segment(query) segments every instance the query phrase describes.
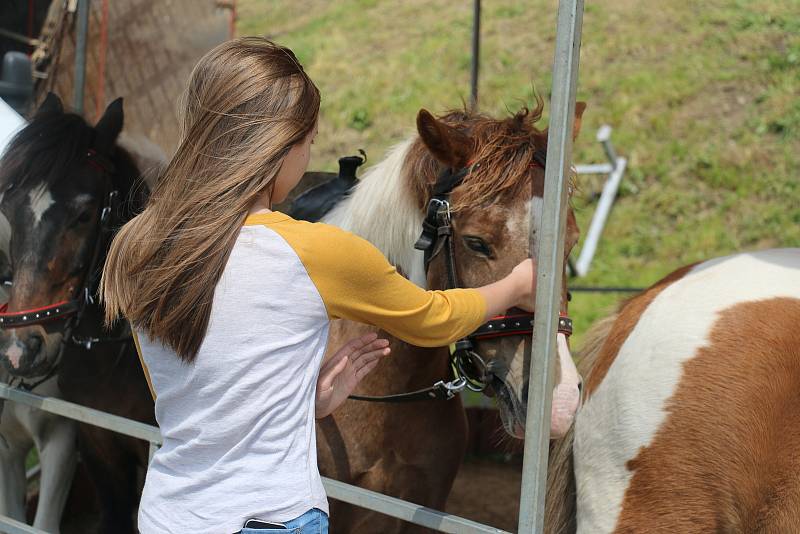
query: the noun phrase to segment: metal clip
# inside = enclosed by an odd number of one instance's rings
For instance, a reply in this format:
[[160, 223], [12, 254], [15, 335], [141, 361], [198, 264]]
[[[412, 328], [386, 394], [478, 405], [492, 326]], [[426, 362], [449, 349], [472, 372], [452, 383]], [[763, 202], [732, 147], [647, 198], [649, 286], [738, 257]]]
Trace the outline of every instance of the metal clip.
[[463, 377], [459, 377], [454, 380], [448, 382], [440, 381], [434, 384], [434, 387], [440, 388], [444, 388], [447, 393], [447, 399], [452, 399], [457, 394], [461, 392], [467, 385], [467, 380]]
[[445, 223], [449, 224], [451, 221], [451, 215], [450, 204], [448, 200], [440, 201], [440, 205], [438, 213], [441, 217], [443, 213], [442, 219]]
[[87, 350], [91, 350], [92, 347], [95, 342], [99, 341], [99, 338], [95, 338], [89, 337], [83, 338], [76, 336], [72, 336], [72, 342], [78, 345], [83, 347]]

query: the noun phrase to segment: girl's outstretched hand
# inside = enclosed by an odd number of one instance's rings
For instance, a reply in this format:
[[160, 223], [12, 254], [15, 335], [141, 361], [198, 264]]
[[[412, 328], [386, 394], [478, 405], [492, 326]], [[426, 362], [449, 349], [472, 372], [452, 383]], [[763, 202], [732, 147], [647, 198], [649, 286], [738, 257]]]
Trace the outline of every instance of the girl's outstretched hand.
[[351, 340], [322, 365], [317, 382], [316, 393], [315, 414], [316, 418], [322, 418], [333, 412], [351, 394], [363, 377], [373, 370], [382, 357], [390, 354], [389, 342], [385, 339], [378, 339], [377, 333], [370, 333]]

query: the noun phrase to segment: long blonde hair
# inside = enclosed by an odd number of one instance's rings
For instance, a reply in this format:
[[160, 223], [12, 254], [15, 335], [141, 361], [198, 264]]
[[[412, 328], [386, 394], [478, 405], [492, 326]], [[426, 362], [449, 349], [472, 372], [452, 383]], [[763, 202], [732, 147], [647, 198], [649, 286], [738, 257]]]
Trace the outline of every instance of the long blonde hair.
[[260, 196], [271, 190], [285, 154], [313, 130], [319, 113], [320, 94], [290, 50], [262, 38], [246, 37], [223, 43], [206, 54], [194, 68], [180, 105], [181, 137], [177, 151], [163, 172], [143, 212], [124, 225], [114, 238], [102, 274], [100, 289], [107, 326], [123, 314], [134, 327], [163, 342], [185, 361], [194, 360], [207, 330], [214, 291], [249, 209]]

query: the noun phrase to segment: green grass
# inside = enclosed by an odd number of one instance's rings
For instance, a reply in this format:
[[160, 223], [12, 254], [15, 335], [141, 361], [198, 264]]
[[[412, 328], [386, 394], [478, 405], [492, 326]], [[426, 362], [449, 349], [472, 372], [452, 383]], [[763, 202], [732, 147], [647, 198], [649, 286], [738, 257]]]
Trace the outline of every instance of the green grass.
[[[715, 0], [707, 1], [611, 0], [586, 4], [578, 96], [589, 103], [574, 159], [578, 162], [603, 161], [602, 152], [594, 140], [595, 130], [605, 122], [614, 128], [613, 139], [621, 155], [629, 157], [629, 168], [590, 273], [580, 284], [647, 285], [680, 266], [701, 259], [742, 250], [800, 245], [800, 98], [800, 4], [795, 0]], [[305, 0], [289, 1], [239, 0], [238, 33], [266, 35], [294, 49], [324, 94], [320, 131], [311, 168], [334, 170], [338, 156], [366, 148], [372, 162], [381, 159], [386, 148], [411, 133], [417, 111], [423, 106], [437, 113], [458, 106], [469, 97], [471, 2], [442, 0], [367, 1], [363, 0]], [[532, 82], [546, 99], [549, 95], [557, 2], [553, 0], [494, 0], [483, 7], [480, 95], [481, 110], [499, 116], [530, 100]], [[579, 334], [616, 304], [622, 296], [578, 294], [571, 305]], [[574, 203], [579, 223], [585, 231], [595, 206], [590, 194], [600, 186], [596, 180], [585, 180]]]

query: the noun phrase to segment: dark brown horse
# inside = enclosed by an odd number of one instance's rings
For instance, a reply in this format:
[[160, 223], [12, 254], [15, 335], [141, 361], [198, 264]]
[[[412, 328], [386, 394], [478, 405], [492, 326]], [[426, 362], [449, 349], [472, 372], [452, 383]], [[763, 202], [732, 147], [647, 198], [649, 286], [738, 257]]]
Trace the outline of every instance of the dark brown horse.
[[[543, 110], [541, 104], [533, 111], [524, 110], [511, 117], [502, 119], [455, 111], [437, 120], [423, 109], [417, 117], [418, 135], [395, 147], [384, 161], [369, 169], [351, 196], [323, 220], [370, 239], [410, 280], [430, 289], [448, 288], [445, 253], [437, 255], [426, 272], [422, 252], [414, 249], [434, 184], [444, 169], [470, 169], [451, 195], [453, 242], [458, 283], [465, 288], [487, 284], [508, 274], [514, 265], [530, 255], [529, 233], [531, 220], [537, 221], [541, 213], [547, 133], [534, 126]], [[331, 416], [319, 422], [319, 462], [324, 475], [442, 510], [465, 451], [467, 432], [465, 414], [459, 397], [448, 401], [426, 401], [401, 404], [375, 404], [351, 400]], [[505, 429], [520, 438], [524, 431], [531, 336], [515, 335], [477, 342], [477, 350], [487, 361], [493, 377], [487, 393], [498, 397]], [[421, 389], [450, 376], [448, 348], [427, 349], [411, 346], [382, 332], [391, 340], [392, 355], [367, 377], [359, 393], [369, 395], [395, 394]], [[390, 534], [420, 530], [391, 518], [337, 503], [332, 508], [333, 532]], [[332, 329], [330, 347], [336, 347], [347, 339], [371, 328], [353, 323], [339, 321]], [[564, 260], [578, 239], [578, 227], [569, 210]], [[574, 132], [577, 136], [584, 105], [579, 103]], [[561, 309], [567, 311], [567, 287], [563, 287]]]
[[[3, 316], [6, 328], [0, 331], [0, 362], [15, 381], [35, 384], [56, 373], [61, 394], [66, 400], [147, 423], [154, 423], [152, 404], [133, 344], [122, 325], [109, 333], [102, 328], [102, 311], [95, 300], [98, 278], [112, 233], [142, 208], [148, 189], [139, 179], [140, 172], [130, 155], [115, 144], [123, 125], [122, 101], [111, 103], [95, 127], [89, 126], [80, 116], [64, 112], [59, 98], [50, 94], [29, 125], [14, 138], [0, 164], [0, 184], [2, 191], [0, 210], [8, 220], [11, 231], [8, 260], [3, 277], [11, 281], [8, 305]], [[78, 434], [79, 452], [93, 481], [100, 510], [99, 522], [83, 531], [134, 533], [135, 514], [147, 459], [147, 443], [87, 425], [80, 425]], [[19, 314], [30, 309], [37, 313]]]

